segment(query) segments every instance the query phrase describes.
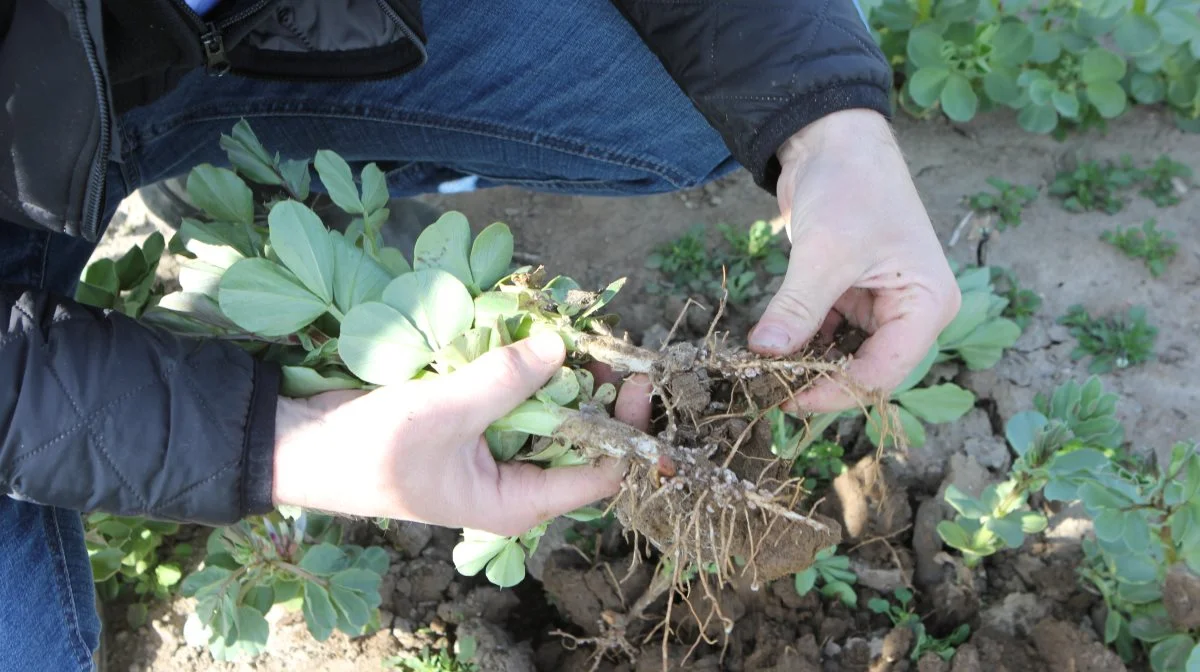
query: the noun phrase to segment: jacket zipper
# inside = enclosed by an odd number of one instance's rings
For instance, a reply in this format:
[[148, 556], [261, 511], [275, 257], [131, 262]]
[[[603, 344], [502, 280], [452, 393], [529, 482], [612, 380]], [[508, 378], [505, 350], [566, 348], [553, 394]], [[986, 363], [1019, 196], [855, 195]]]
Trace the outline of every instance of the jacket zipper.
[[111, 148], [111, 117], [107, 92], [107, 85], [94, 42], [88, 30], [85, 0], [74, 0], [73, 8], [82, 43], [96, 90], [100, 130], [97, 150], [93, 159], [86, 192], [81, 223], [81, 231], [85, 240], [96, 242], [100, 222], [102, 203], [106, 185], [107, 170]]
[[261, 0], [218, 22], [206, 21], [183, 0], [174, 0], [193, 24], [195, 29], [200, 33], [200, 43], [206, 59], [206, 71], [217, 76], [227, 74], [232, 67], [226, 52], [223, 39], [223, 31], [252, 16], [268, 5], [271, 0]]

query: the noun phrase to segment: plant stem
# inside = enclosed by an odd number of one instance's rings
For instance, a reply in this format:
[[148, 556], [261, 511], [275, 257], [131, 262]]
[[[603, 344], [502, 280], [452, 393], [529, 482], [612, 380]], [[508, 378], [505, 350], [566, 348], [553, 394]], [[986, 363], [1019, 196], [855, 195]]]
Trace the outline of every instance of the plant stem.
[[588, 355], [594, 359], [609, 365], [617, 369], [634, 373], [650, 373], [654, 363], [660, 358], [657, 354], [647, 349], [614, 339], [583, 334], [574, 334], [575, 350], [580, 354]]
[[338, 308], [331, 304], [327, 308], [327, 312], [340, 322], [344, 320], [344, 314]]
[[311, 573], [291, 563], [283, 561], [276, 561], [274, 564], [278, 567], [295, 575], [301, 579], [314, 582], [323, 587], [327, 587], [328, 583], [326, 580]]
[[1138, 15], [1144, 15], [1146, 12], [1146, 0], [1134, 0], [1132, 9], [1132, 13]]

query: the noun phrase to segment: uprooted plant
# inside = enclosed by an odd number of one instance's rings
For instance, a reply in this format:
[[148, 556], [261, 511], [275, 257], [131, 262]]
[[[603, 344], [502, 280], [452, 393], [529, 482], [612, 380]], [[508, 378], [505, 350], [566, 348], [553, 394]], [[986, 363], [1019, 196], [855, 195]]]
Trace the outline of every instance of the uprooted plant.
[[[623, 284], [619, 280], [595, 293], [562, 276], [548, 277], [543, 268], [512, 268], [513, 238], [506, 225], [496, 222], [473, 237], [465, 216], [451, 211], [421, 233], [410, 256], [381, 242], [388, 195], [382, 171], [368, 163], [357, 176], [337, 154], [320, 150], [312, 163], [332, 202], [357, 218], [344, 232], [328, 230], [311, 208], [308, 163], [268, 154], [243, 121], [222, 141], [234, 170], [201, 164], [187, 180], [189, 198], [209, 219], [185, 219], [169, 248], [181, 256], [180, 291], [164, 296], [144, 312], [142, 320], [175, 333], [228, 340], [282, 367], [284, 396], [305, 397], [332, 390], [360, 389], [448, 375], [487, 352], [542, 332], [556, 333], [568, 347], [568, 364], [537, 393], [488, 428], [484, 436], [496, 460], [523, 460], [549, 468], [586, 463], [604, 457], [624, 458], [631, 464], [622, 489], [609, 505], [627, 530], [650, 543], [676, 569], [658, 595], [678, 583], [679, 567], [713, 567], [700, 578], [705, 590], [739, 572], [760, 583], [808, 569], [818, 551], [838, 543], [838, 524], [802, 510], [803, 485], [771, 451], [771, 432], [763, 414], [820, 378], [839, 380], [846, 363], [835, 351], [787, 358], [763, 358], [731, 345], [713, 328], [701, 344], [677, 343], [653, 353], [612, 336], [613, 317], [601, 313]], [[262, 647], [239, 645], [247, 629], [257, 646], [266, 640], [260, 615], [275, 602], [256, 592], [263, 577], [295, 574], [305, 581], [299, 595], [310, 629], [320, 640], [336, 627], [355, 633], [370, 627], [357, 605], [378, 605], [371, 582], [356, 579], [351, 600], [317, 599], [336, 585], [339, 572], [362, 568], [354, 551], [296, 536], [284, 555], [263, 521], [248, 521], [220, 554], [233, 560], [215, 583], [189, 577], [184, 589], [217, 597], [201, 601], [200, 625], [215, 651], [253, 653]], [[545, 530], [544, 525], [511, 538], [468, 529], [453, 554], [457, 569], [468, 576], [482, 572], [496, 585], [511, 586], [523, 579], [525, 560]], [[592, 361], [650, 376], [662, 415], [655, 434], [645, 434], [609, 417], [616, 390], [611, 384], [598, 385], [584, 366]], [[317, 551], [335, 560], [324, 574], [306, 569], [306, 560]], [[602, 650], [624, 642], [623, 629], [612, 628]], [[258, 201], [244, 179], [268, 195]], [[580, 510], [576, 517], [598, 516], [596, 510]]]

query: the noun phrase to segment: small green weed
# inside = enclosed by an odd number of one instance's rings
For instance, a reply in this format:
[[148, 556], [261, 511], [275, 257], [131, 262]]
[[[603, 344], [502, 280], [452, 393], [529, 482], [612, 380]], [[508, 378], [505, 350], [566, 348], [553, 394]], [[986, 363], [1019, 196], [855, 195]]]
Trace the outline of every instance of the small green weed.
[[1012, 270], [1000, 267], [992, 267], [992, 280], [996, 294], [1007, 299], [1008, 303], [1002, 312], [1000, 316], [1010, 319], [1019, 326], [1022, 331], [1027, 329], [1032, 318], [1042, 306], [1042, 298], [1033, 290], [1022, 287], [1016, 275]]
[[905, 588], [897, 588], [893, 594], [897, 603], [881, 598], [874, 598], [868, 601], [868, 609], [874, 613], [887, 615], [895, 627], [907, 627], [913, 632], [914, 640], [911, 655], [911, 660], [916, 661], [926, 653], [933, 652], [943, 660], [948, 661], [953, 657], [957, 647], [966, 641], [970, 633], [970, 627], [966, 624], [960, 625], [946, 637], [938, 638], [929, 634], [919, 616], [915, 613], [912, 603], [913, 593]]
[[[830, 414], [823, 427], [802, 426], [778, 408], [773, 408], [765, 414], [772, 431], [772, 452], [784, 460], [792, 460], [792, 475], [804, 478], [803, 487], [810, 492], [830, 483], [835, 478], [846, 470], [843, 447], [835, 442], [817, 438], [831, 423], [836, 416]], [[817, 416], [816, 423], [824, 422], [824, 416]]]
[[1036, 189], [1028, 186], [1011, 184], [1003, 180], [993, 177], [986, 180], [996, 192], [982, 191], [968, 197], [968, 206], [977, 213], [993, 212], [999, 217], [995, 230], [1002, 231], [1006, 228], [1020, 226], [1023, 209], [1037, 198], [1038, 193]]
[[473, 637], [462, 637], [455, 644], [453, 653], [446, 648], [433, 652], [427, 647], [419, 654], [392, 657], [384, 661], [384, 665], [389, 668], [406, 672], [479, 672], [480, 668], [473, 661], [476, 649], [476, 643]]
[[761, 275], [781, 275], [787, 270], [787, 257], [778, 243], [779, 235], [772, 232], [769, 223], [759, 220], [748, 228], [734, 227], [722, 224], [717, 227], [722, 234], [724, 246], [718, 249], [708, 249], [704, 227], [697, 226], [682, 236], [657, 249], [647, 257], [646, 267], [661, 271], [664, 281], [662, 285], [651, 284], [647, 287], [652, 293], [678, 291], [702, 295], [713, 300], [718, 300], [728, 292], [728, 302], [737, 305], [743, 304], [762, 293]]
[[813, 565], [803, 572], [797, 573], [794, 578], [794, 586], [797, 593], [802, 596], [811, 591], [816, 585], [819, 578], [822, 585], [820, 589], [821, 595], [826, 598], [836, 598], [851, 609], [857, 608], [857, 595], [852, 586], [857, 580], [856, 574], [849, 569], [849, 557], [836, 554], [837, 546], [831, 546], [818, 552]]
[[1140, 229], [1136, 228], [1109, 230], [1101, 233], [1101, 239], [1115, 246], [1130, 258], [1142, 259], [1152, 276], [1158, 277], [1165, 271], [1166, 265], [1176, 256], [1178, 244], [1173, 241], [1174, 232], [1157, 230], [1157, 221], [1152, 218], [1145, 221]]
[[1158, 328], [1146, 323], [1144, 307], [1133, 307], [1124, 315], [1115, 315], [1093, 318], [1086, 309], [1076, 304], [1058, 321], [1070, 328], [1070, 332], [1080, 343], [1072, 353], [1072, 359], [1078, 360], [1090, 355], [1094, 358], [1089, 366], [1090, 373], [1108, 373], [1115, 369], [1121, 369], [1147, 361], [1152, 354]]
[[1178, 204], [1181, 200], [1180, 190], [1176, 188], [1177, 181], [1189, 181], [1193, 174], [1192, 169], [1184, 164], [1173, 160], [1167, 155], [1162, 155], [1148, 168], [1144, 172], [1145, 181], [1139, 194], [1153, 201], [1158, 207], [1166, 207]]
[[1071, 212], [1102, 211], [1112, 215], [1124, 209], [1125, 201], [1118, 193], [1142, 180], [1142, 172], [1135, 168], [1127, 155], [1118, 164], [1090, 161], [1080, 164], [1075, 170], [1059, 172], [1049, 189], [1049, 193], [1062, 198], [1062, 208]]
[[120, 517], [98, 512], [87, 516], [85, 526], [85, 538], [94, 579], [98, 593], [103, 600], [115, 600], [119, 597], [134, 597], [133, 602], [127, 607], [126, 618], [130, 626], [136, 629], [144, 625], [147, 613], [147, 601], [153, 599], [165, 599], [173, 593], [182, 577], [180, 562], [191, 556], [193, 548], [188, 544], [176, 544], [169, 553], [164, 552], [164, 542], [179, 531], [179, 524], [131, 517]]

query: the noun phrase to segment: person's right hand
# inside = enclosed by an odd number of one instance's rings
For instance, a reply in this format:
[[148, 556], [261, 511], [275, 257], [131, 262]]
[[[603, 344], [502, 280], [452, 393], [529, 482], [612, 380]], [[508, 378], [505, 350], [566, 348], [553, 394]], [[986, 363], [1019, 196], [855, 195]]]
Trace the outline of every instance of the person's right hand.
[[[491, 352], [452, 374], [361, 392], [330, 392], [304, 400], [280, 398], [277, 414], [274, 493], [275, 503], [352, 515], [382, 517], [481, 530], [503, 535], [517, 535], [551, 518], [615, 493], [620, 485], [623, 467], [610, 460], [593, 467], [540, 468], [528, 463], [496, 463], [482, 435], [485, 428], [531, 396], [560, 368], [566, 355], [560, 338], [546, 333]], [[649, 383], [645, 377], [634, 377], [620, 387], [615, 417], [644, 431], [650, 426]]]

